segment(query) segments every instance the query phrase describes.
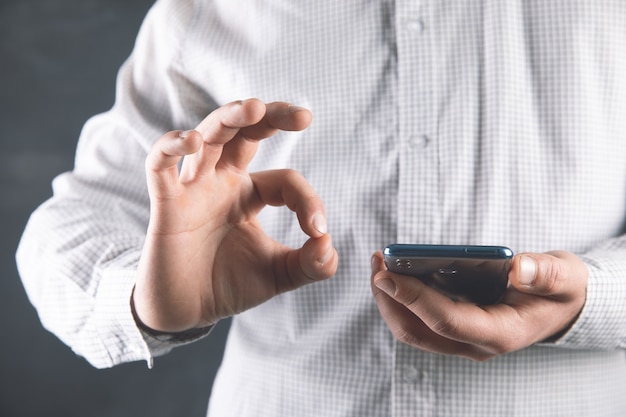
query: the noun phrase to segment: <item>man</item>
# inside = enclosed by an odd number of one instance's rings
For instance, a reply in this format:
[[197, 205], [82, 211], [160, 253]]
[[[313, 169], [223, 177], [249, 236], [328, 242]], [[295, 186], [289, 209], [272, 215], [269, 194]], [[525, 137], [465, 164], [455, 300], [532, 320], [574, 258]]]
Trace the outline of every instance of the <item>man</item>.
[[[81, 135], [75, 170], [55, 180], [55, 196], [33, 215], [17, 254], [24, 283], [45, 324], [97, 367], [153, 357], [207, 334], [219, 318], [235, 316], [209, 410], [210, 415], [456, 415], [485, 416], [622, 415], [626, 408], [626, 237], [622, 236], [626, 210], [626, 70], [626, 5], [614, 0], [596, 4], [543, 2], [488, 2], [479, 6], [468, 2], [241, 2], [159, 1], [147, 17], [132, 55], [120, 72], [115, 108], [89, 121]], [[387, 272], [377, 250], [392, 242], [508, 245], [517, 252], [509, 277], [511, 286], [501, 304], [484, 306], [455, 302], [416, 280]]]

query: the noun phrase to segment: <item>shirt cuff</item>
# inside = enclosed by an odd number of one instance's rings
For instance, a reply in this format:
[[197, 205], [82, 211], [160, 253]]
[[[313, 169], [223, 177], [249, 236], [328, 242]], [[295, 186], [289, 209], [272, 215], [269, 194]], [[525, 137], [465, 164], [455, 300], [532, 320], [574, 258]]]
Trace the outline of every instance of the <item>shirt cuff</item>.
[[580, 349], [613, 350], [625, 347], [626, 333], [626, 285], [624, 265], [610, 259], [589, 258], [581, 257], [588, 267], [589, 275], [586, 302], [578, 318], [568, 331], [552, 343], [543, 344], [558, 347]]
[[135, 319], [131, 303], [131, 296], [134, 288], [136, 276], [136, 270], [132, 269], [104, 270], [98, 290], [95, 307], [95, 317], [99, 336], [107, 351], [111, 366], [120, 363], [141, 360], [145, 360], [149, 368], [152, 368], [154, 357], [164, 355], [176, 347], [193, 342], [209, 334], [213, 326], [200, 329], [195, 329], [185, 332], [171, 334], [149, 331], [144, 325], [143, 329]]

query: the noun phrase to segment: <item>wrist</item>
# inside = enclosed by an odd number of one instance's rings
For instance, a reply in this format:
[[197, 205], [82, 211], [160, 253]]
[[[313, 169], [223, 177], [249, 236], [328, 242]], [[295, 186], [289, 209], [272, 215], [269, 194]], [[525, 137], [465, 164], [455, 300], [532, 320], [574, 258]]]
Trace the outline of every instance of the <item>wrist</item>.
[[130, 304], [131, 312], [136, 325], [141, 331], [143, 333], [155, 339], [162, 341], [166, 341], [185, 342], [197, 339], [209, 333], [216, 323], [204, 327], [192, 328], [178, 332], [172, 332], [157, 330], [152, 328], [144, 323], [140, 318], [136, 311], [134, 299], [134, 289], [132, 290]]

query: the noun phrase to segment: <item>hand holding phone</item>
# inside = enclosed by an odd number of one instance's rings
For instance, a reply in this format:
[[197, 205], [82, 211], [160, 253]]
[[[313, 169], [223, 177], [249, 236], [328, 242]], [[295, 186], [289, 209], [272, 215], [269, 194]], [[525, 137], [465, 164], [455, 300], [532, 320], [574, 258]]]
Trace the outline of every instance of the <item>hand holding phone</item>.
[[442, 292], [455, 300], [469, 302], [481, 305], [494, 304], [500, 301], [508, 285], [508, 274], [513, 256], [512, 250], [502, 246], [446, 245], [394, 244], [386, 247], [383, 252], [385, 263], [389, 270], [396, 273], [413, 276]]

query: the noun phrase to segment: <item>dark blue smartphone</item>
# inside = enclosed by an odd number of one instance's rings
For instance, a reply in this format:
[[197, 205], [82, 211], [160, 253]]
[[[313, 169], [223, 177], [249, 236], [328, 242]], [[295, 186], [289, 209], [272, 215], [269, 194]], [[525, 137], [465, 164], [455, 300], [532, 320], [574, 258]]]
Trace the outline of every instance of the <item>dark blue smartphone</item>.
[[508, 285], [508, 274], [513, 256], [512, 250], [502, 246], [448, 245], [394, 244], [386, 247], [383, 252], [386, 266], [392, 272], [416, 277], [455, 300], [474, 303], [480, 305], [494, 304], [500, 301]]

